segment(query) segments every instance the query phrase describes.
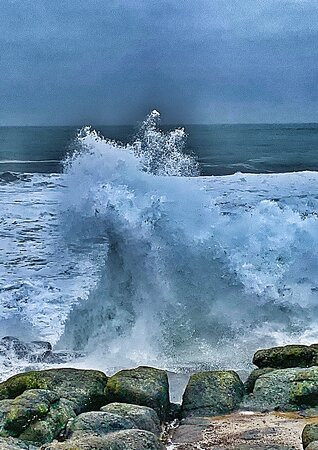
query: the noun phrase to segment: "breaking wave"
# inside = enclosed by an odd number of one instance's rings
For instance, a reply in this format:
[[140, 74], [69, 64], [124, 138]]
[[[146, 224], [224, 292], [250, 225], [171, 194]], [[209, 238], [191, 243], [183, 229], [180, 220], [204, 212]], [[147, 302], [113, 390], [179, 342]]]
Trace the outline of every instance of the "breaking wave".
[[77, 248], [95, 267], [96, 277], [87, 299], [79, 302], [69, 314], [59, 346], [87, 351], [96, 367], [125, 366], [143, 363], [172, 367], [239, 367], [251, 359], [251, 352], [259, 346], [292, 341], [312, 341], [318, 337], [316, 322], [318, 291], [318, 241], [317, 196], [300, 196], [301, 188], [305, 192], [311, 182], [308, 174], [290, 175], [236, 175], [232, 177], [199, 177], [199, 167], [194, 158], [183, 153], [185, 133], [181, 128], [164, 134], [158, 127], [159, 113], [154, 111], [147, 117], [134, 141], [126, 146], [109, 141], [90, 128], [85, 128], [78, 134], [77, 149], [65, 162], [64, 189], [61, 201], [61, 228], [67, 244]]

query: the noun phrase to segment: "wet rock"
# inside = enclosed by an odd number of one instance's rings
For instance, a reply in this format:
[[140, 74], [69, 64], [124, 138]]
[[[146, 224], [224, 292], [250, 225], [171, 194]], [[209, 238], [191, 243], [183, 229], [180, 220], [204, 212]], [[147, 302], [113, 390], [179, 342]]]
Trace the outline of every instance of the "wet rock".
[[160, 442], [154, 434], [147, 431], [139, 430], [125, 430], [107, 434], [108, 435], [102, 436], [88, 435], [68, 440], [62, 443], [57, 442], [41, 447], [41, 450], [164, 450], [164, 446]]
[[313, 358], [315, 351], [310, 347], [303, 345], [288, 345], [283, 347], [276, 347], [267, 349], [263, 349], [256, 352], [253, 359], [253, 363], [260, 368], [277, 368], [279, 369], [297, 367], [310, 367], [313, 363]]
[[306, 425], [302, 433], [302, 439], [303, 447], [306, 448], [310, 445], [309, 444], [315, 441], [318, 441], [318, 421], [317, 423], [309, 424]]
[[262, 369], [257, 369], [253, 370], [249, 376], [244, 384], [245, 390], [248, 393], [254, 392], [253, 391], [256, 381], [260, 376], [275, 370], [276, 369], [270, 368], [264, 368]]
[[105, 391], [108, 403], [118, 402], [123, 403], [127, 403], [150, 407], [156, 411], [159, 417], [163, 421], [167, 419], [170, 411], [169, 388], [168, 378], [165, 371], [149, 367], [140, 367], [133, 369], [120, 371], [109, 379]]
[[17, 338], [10, 336], [6, 336], [1, 339], [0, 344], [0, 355], [5, 356], [9, 354], [14, 356], [15, 358], [20, 359], [26, 358], [30, 351], [30, 346], [29, 346]]
[[35, 450], [38, 448], [30, 444], [26, 443], [20, 440], [12, 438], [11, 437], [7, 438], [0, 437], [0, 449], [3, 450]]
[[10, 359], [24, 359], [32, 363], [59, 364], [68, 362], [83, 355], [83, 354], [60, 351], [56, 352], [52, 350], [52, 346], [49, 342], [43, 341], [34, 341], [27, 343], [15, 337], [7, 336], [0, 340], [0, 355]]
[[33, 371], [13, 376], [4, 382], [0, 384], [0, 399], [13, 399], [27, 390], [32, 389], [44, 389], [56, 392], [59, 396], [72, 402], [74, 409], [77, 414], [90, 410], [98, 409], [106, 403], [104, 391], [107, 383], [107, 376], [101, 372], [92, 370], [68, 369], [62, 369], [54, 369], [39, 371]]
[[9, 172], [2, 172], [4, 173], [0, 173], [0, 182], [7, 183], [14, 182], [19, 180], [19, 177], [13, 173]]
[[318, 366], [306, 369], [302, 368], [294, 368], [275, 370], [260, 376], [256, 381], [253, 392], [247, 400], [248, 406], [254, 409], [261, 410], [265, 409], [272, 410], [292, 411], [294, 410], [318, 406]]
[[185, 391], [183, 398], [181, 413], [181, 417], [196, 416], [212, 416], [227, 413], [237, 409], [243, 397], [244, 391], [244, 386], [239, 377], [234, 371], [210, 371], [195, 374], [191, 376]]
[[41, 444], [41, 443], [50, 442], [59, 435], [69, 419], [75, 416], [71, 402], [60, 398], [55, 392], [44, 390], [29, 390], [12, 400], [4, 400], [0, 401], [0, 432], [2, 436], [11, 436], [23, 440]]
[[111, 403], [101, 408], [101, 411], [109, 413], [118, 415], [122, 417], [131, 421], [134, 425], [132, 428], [142, 429], [153, 433], [159, 435], [161, 431], [159, 418], [156, 412], [151, 408], [144, 406], [135, 405], [123, 403]]

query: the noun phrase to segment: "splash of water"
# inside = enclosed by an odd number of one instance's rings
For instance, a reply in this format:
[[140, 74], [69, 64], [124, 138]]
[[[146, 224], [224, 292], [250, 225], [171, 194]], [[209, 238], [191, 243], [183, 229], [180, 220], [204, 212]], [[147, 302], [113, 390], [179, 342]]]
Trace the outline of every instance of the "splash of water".
[[[201, 364], [211, 366], [238, 366], [251, 358], [251, 352], [258, 346], [307, 337], [316, 338], [313, 318], [317, 317], [318, 281], [317, 269], [318, 223], [316, 215], [301, 212], [298, 200], [291, 205], [285, 203], [284, 181], [274, 192], [276, 196], [275, 202], [270, 195], [248, 204], [249, 189], [243, 187], [247, 178], [237, 176], [234, 187], [225, 184], [223, 195], [213, 192], [213, 179], [192, 176], [198, 174], [198, 166], [193, 158], [183, 153], [185, 131], [180, 129], [164, 134], [158, 128], [158, 113], [153, 111], [142, 125], [140, 133], [132, 144], [125, 146], [107, 140], [89, 128], [83, 129], [78, 136], [79, 148], [65, 163], [65, 181], [67, 188], [62, 201], [62, 227], [69, 245], [76, 243], [91, 261], [98, 251], [99, 259], [96, 263], [97, 282], [92, 288], [88, 299], [78, 304], [69, 315], [61, 343], [77, 350], [85, 350], [94, 357], [94, 364], [125, 366], [140, 363], [152, 363], [170, 366]], [[243, 202], [227, 200], [234, 188], [236, 193], [245, 188], [246, 197]], [[260, 180], [257, 191], [264, 189]], [[279, 188], [284, 195], [277, 199]]]

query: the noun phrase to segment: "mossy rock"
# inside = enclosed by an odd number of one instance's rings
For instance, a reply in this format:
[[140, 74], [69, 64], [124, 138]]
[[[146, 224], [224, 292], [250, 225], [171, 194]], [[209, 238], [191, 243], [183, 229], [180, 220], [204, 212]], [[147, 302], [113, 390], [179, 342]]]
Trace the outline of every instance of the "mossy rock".
[[318, 441], [318, 421], [317, 423], [309, 424], [306, 425], [303, 430], [302, 435], [302, 439], [303, 447], [306, 449], [310, 443], [315, 442], [313, 441]]
[[308, 367], [313, 365], [313, 358], [315, 351], [310, 347], [303, 345], [289, 345], [282, 347], [275, 347], [267, 349], [258, 350], [255, 354], [253, 358], [253, 363], [259, 368], [276, 368], [281, 369], [285, 368], [302, 367]]
[[157, 412], [159, 418], [163, 421], [167, 419], [170, 411], [169, 388], [169, 384], [167, 375], [165, 371], [149, 367], [142, 366], [135, 369], [123, 370], [109, 378], [105, 391], [108, 404], [114, 402], [135, 404], [152, 408]]
[[124, 430], [101, 436], [87, 435], [65, 441], [64, 443], [57, 442], [41, 447], [41, 450], [164, 450], [164, 446], [160, 442], [158, 438], [152, 433], [144, 430]]
[[144, 406], [130, 404], [124, 403], [111, 403], [101, 408], [101, 411], [109, 413], [118, 415], [124, 418], [130, 420], [134, 424], [133, 428], [149, 431], [155, 434], [160, 435], [161, 430], [159, 417], [158, 416], [154, 409]]
[[191, 376], [183, 396], [181, 412], [181, 417], [198, 416], [210, 416], [226, 414], [238, 408], [243, 397], [244, 393], [244, 386], [237, 373], [233, 371], [209, 371], [195, 374]]
[[20, 440], [27, 441], [39, 444], [49, 442], [58, 436], [70, 418], [75, 416], [71, 402], [60, 398], [55, 392], [46, 390], [29, 390], [12, 400], [4, 400], [0, 401], [0, 432], [2, 436], [7, 437], [9, 436], [19, 438]]
[[251, 372], [244, 384], [245, 390], [248, 393], [252, 393], [257, 379], [261, 376], [274, 370], [276, 370], [272, 368], [265, 368], [261, 369], [256, 369]]
[[292, 411], [307, 408], [316, 408], [318, 405], [318, 367], [313, 367], [309, 368], [293, 368], [274, 370], [259, 376], [255, 383], [253, 393], [247, 398], [245, 406], [258, 410], [268, 409], [271, 410]]
[[298, 373], [295, 377], [290, 393], [290, 402], [300, 406], [311, 407], [318, 407], [318, 368], [312, 368], [305, 371]]
[[12, 377], [0, 384], [0, 400], [5, 399], [12, 399], [20, 395], [25, 391], [31, 389], [41, 389], [50, 390], [55, 392], [62, 397], [71, 401], [77, 414], [89, 410], [98, 409], [107, 402], [105, 400], [104, 390], [107, 383], [107, 376], [101, 372], [92, 370], [67, 369], [53, 369], [41, 371], [33, 371], [16, 375]]

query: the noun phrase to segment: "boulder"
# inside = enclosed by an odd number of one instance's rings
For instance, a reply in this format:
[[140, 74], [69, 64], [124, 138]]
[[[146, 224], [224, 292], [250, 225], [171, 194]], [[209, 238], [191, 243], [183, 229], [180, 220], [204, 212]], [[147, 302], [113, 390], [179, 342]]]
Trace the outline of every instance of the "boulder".
[[303, 345], [289, 345], [282, 347], [277, 347], [266, 349], [259, 350], [254, 354], [253, 362], [257, 367], [262, 368], [276, 368], [281, 369], [285, 368], [302, 367], [308, 367], [313, 365], [313, 359], [315, 352], [313, 348]]
[[99, 371], [61, 368], [62, 369], [53, 369], [41, 371], [33, 371], [16, 375], [12, 377], [0, 384], [0, 399], [13, 399], [27, 390], [32, 389], [42, 389], [54, 391], [61, 397], [73, 402], [74, 411], [78, 414], [84, 411], [98, 409], [106, 403], [104, 391], [107, 381], [106, 375]]
[[62, 443], [56, 442], [41, 447], [41, 450], [164, 450], [164, 446], [160, 442], [154, 434], [147, 431], [139, 430], [125, 430], [112, 433], [102, 436], [87, 435], [68, 440]]
[[0, 401], [0, 432], [2, 436], [9, 436], [40, 444], [51, 441], [58, 436], [70, 418], [75, 417], [71, 402], [60, 398], [55, 392], [44, 390], [29, 390], [12, 400], [4, 400]]
[[256, 381], [260, 376], [275, 370], [276, 369], [270, 368], [263, 368], [261, 369], [256, 369], [251, 372], [244, 384], [246, 393], [250, 393], [253, 392], [253, 391]]
[[59, 364], [68, 362], [83, 355], [82, 354], [62, 351], [54, 352], [50, 343], [46, 341], [34, 341], [26, 343], [15, 337], [7, 336], [0, 340], [0, 355], [10, 360], [15, 359], [24, 359], [33, 364], [39, 363], [50, 364]]
[[266, 409], [271, 410], [293, 411], [294, 410], [314, 407], [318, 407], [318, 367], [313, 367], [309, 368], [294, 368], [275, 370], [259, 376], [255, 383], [253, 394], [250, 395], [247, 401], [248, 405], [251, 409], [262, 410]]
[[0, 355], [5, 356], [9, 354], [14, 357], [18, 359], [22, 359], [27, 357], [30, 351], [30, 347], [19, 339], [11, 336], [4, 336], [0, 341]]
[[160, 422], [157, 413], [151, 408], [144, 406], [135, 405], [123, 403], [111, 403], [101, 408], [101, 411], [109, 413], [118, 415], [122, 417], [131, 421], [134, 425], [132, 428], [142, 429], [153, 433], [159, 435], [161, 431]]
[[143, 406], [147, 406], [155, 410], [162, 421], [167, 420], [170, 411], [169, 388], [169, 384], [167, 375], [165, 371], [149, 367], [139, 367], [134, 369], [120, 371], [109, 379], [105, 391], [107, 402], [110, 403], [117, 402], [134, 404]]
[[303, 432], [302, 433], [302, 440], [303, 446], [306, 450], [312, 442], [318, 441], [318, 421], [317, 423], [307, 424], [304, 428]]
[[90, 412], [82, 413], [67, 424], [66, 435], [68, 438], [72, 438], [87, 434], [93, 434], [101, 436], [113, 432], [117, 431], [137, 428], [132, 420], [126, 418], [117, 414], [113, 414], [108, 412], [98, 411], [92, 411]]
[[299, 406], [310, 407], [318, 407], [318, 367], [299, 372], [295, 377], [290, 391], [290, 402]]
[[10, 437], [6, 438], [0, 437], [0, 449], [3, 450], [35, 450], [39, 447], [36, 447], [31, 444], [26, 443], [20, 440], [15, 439]]
[[181, 412], [181, 417], [198, 416], [211, 416], [215, 415], [226, 414], [238, 408], [244, 394], [244, 385], [235, 371], [209, 371], [195, 374], [191, 376], [183, 396]]
[[7, 183], [9, 183], [14, 182], [19, 180], [19, 177], [13, 173], [9, 172], [4, 172], [0, 173], [0, 182]]

